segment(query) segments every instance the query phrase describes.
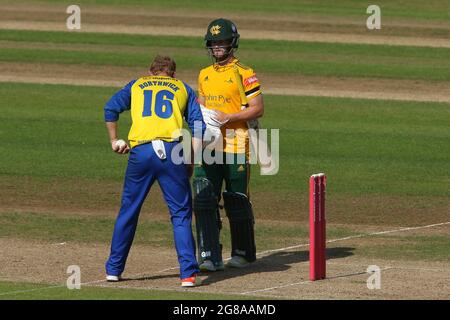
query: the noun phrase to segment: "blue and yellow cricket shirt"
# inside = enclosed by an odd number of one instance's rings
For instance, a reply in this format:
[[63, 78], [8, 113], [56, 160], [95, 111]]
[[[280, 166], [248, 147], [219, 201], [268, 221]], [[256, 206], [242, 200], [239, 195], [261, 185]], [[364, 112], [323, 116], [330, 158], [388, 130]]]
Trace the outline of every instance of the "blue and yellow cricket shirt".
[[106, 104], [104, 108], [104, 118], [106, 122], [116, 122], [119, 118], [119, 114], [126, 110], [131, 110], [132, 125], [128, 137], [131, 147], [158, 139], [169, 142], [178, 140], [181, 136], [180, 130], [183, 126], [183, 117], [194, 135], [197, 130], [201, 130], [202, 135], [205, 129], [205, 126], [199, 105], [195, 93], [192, 88], [182, 81], [168, 76], [146, 76], [130, 82], [115, 94], [112, 97]]

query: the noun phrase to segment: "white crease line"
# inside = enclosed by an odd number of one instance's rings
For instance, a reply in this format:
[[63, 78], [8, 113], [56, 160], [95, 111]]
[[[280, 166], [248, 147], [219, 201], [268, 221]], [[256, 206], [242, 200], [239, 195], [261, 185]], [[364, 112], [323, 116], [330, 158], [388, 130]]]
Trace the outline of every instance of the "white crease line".
[[[447, 268], [425, 268], [419, 267], [399, 266], [390, 266], [389, 269], [410, 270], [424, 271], [443, 272], [450, 272], [450, 266]], [[363, 267], [367, 265], [368, 264], [354, 263], [342, 263], [338, 262], [328, 261], [327, 263], [328, 267], [329, 265], [336, 266], [352, 266]]]
[[281, 288], [283, 288], [296, 285], [306, 284], [310, 284], [312, 282], [310, 281], [303, 281], [301, 282], [293, 283], [280, 286], [273, 287], [261, 289], [250, 291], [240, 293], [243, 295], [250, 294], [251, 294], [259, 292], [270, 291]]
[[440, 223], [423, 226], [415, 227], [406, 227], [395, 230], [386, 231], [371, 233], [374, 235], [383, 234], [397, 232], [413, 230], [428, 228], [445, 225], [450, 224], [450, 222], [442, 222], [444, 223]]
[[118, 289], [129, 289], [144, 290], [148, 290], [167, 291], [174, 291], [183, 292], [189, 289], [184, 289], [169, 288], [149, 287], [136, 287], [125, 285], [120, 285], [120, 281], [119, 284], [119, 285], [112, 286], [104, 285], [96, 285], [95, 287], [103, 288]]
[[[56, 288], [63, 288], [67, 286], [68, 285], [56, 285], [54, 286], [49, 286], [47, 287], [30, 289], [26, 290], [12, 291], [1, 293], [0, 292], [0, 296], [14, 294], [31, 292], [35, 291], [51, 289]], [[87, 282], [81, 283], [80, 282], [80, 286], [88, 285], [93, 284], [107, 282], [106, 278], [101, 280], [95, 280]], [[156, 274], [161, 273], [172, 270], [179, 269], [179, 267], [175, 267], [171, 268], [167, 268], [156, 272]], [[148, 276], [148, 274], [138, 274], [129, 277], [130, 279], [144, 277]], [[105, 286], [98, 286], [101, 287], [105, 287], [114, 288], [109, 286], [103, 285]]]
[[444, 269], [426, 268], [410, 267], [406, 267], [398, 266], [400, 267], [394, 266], [393, 265], [392, 269], [406, 270], [423, 271], [441, 272], [449, 272], [450, 274], [450, 266], [448, 269]]
[[[267, 288], [244, 292], [240, 293], [243, 295], [256, 293], [260, 292], [271, 291], [278, 289], [284, 288], [297, 285], [310, 284], [321, 282], [319, 281], [312, 281], [309, 280], [305, 281], [293, 283], [292, 283], [284, 285]], [[328, 277], [322, 280], [330, 280], [345, 277], [356, 276], [365, 274], [369, 274], [365, 271], [358, 271], [360, 272], [356, 272], [347, 274], [338, 275], [330, 277]], [[384, 271], [392, 269], [392, 267], [387, 267], [380, 269], [380, 271]]]
[[202, 290], [207, 287], [205, 286], [200, 286], [192, 288], [192, 287], [187, 288], [177, 287], [172, 288], [156, 287], [139, 287], [124, 285], [116, 285], [112, 287], [111, 286], [103, 285], [96, 285], [95, 287], [103, 288], [120, 289], [146, 290], [164, 291], [179, 292], [184, 292], [196, 290], [195, 292], [197, 293], [212, 294], [235, 295], [241, 295], [241, 293], [239, 292], [217, 292], [217, 290]]
[[[421, 229], [428, 228], [445, 225], [450, 224], [450, 220], [449, 222], [445, 222], [441, 223], [415, 227], [406, 227], [398, 229], [384, 231], [368, 233], [345, 237], [336, 239], [328, 240], [325, 242], [330, 243], [347, 240], [358, 238], [366, 237], [375, 235], [379, 235], [391, 233], [407, 231]], [[304, 243], [306, 244], [303, 244], [276, 249], [264, 251], [259, 253], [257, 253], [257, 256], [269, 253], [288, 250], [302, 247], [306, 247], [309, 246], [309, 243]]]
[[256, 256], [264, 255], [265, 254], [274, 252], [283, 251], [291, 249], [293, 249], [301, 247], [305, 247], [309, 246], [309, 243], [305, 244], [303, 244], [292, 246], [286, 247], [284, 248], [268, 250], [257, 253]]
[[[63, 288], [68, 286], [65, 284], [63, 285], [58, 285], [45, 287], [39, 288], [30, 289], [24, 290], [12, 291], [1, 293], [0, 292], [0, 296], [14, 294], [31, 292], [35, 291], [51, 289], [58, 288]], [[106, 282], [106, 279], [102, 280], [96, 280], [88, 282], [82, 283], [80, 283], [80, 286], [98, 283], [105, 282]], [[34, 284], [36, 283], [32, 283], [30, 284]]]

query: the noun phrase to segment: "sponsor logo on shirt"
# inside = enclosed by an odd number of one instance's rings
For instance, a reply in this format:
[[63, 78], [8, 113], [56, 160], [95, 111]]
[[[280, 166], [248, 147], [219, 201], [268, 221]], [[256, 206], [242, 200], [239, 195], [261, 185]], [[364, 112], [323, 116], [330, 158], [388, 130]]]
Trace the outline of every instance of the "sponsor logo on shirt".
[[226, 103], [231, 103], [231, 99], [232, 98], [221, 95], [206, 95], [205, 98], [207, 102], [214, 102], [223, 104]]
[[244, 80], [244, 84], [245, 86], [249, 86], [254, 83], [259, 81], [256, 76], [255, 74], [250, 77], [245, 79]]

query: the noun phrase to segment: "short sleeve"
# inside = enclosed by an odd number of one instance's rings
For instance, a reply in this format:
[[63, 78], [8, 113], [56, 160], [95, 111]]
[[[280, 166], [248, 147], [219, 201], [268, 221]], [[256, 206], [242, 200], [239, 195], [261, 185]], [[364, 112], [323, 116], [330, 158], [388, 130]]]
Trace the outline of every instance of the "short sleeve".
[[204, 97], [205, 95], [203, 89], [202, 82], [203, 84], [204, 76], [202, 70], [199, 74], [198, 79], [198, 92], [199, 96], [203, 96]]
[[242, 70], [242, 79], [246, 96], [249, 100], [255, 97], [260, 94], [261, 94], [261, 87], [260, 82], [256, 75], [256, 74], [253, 69], [249, 68], [248, 69]]

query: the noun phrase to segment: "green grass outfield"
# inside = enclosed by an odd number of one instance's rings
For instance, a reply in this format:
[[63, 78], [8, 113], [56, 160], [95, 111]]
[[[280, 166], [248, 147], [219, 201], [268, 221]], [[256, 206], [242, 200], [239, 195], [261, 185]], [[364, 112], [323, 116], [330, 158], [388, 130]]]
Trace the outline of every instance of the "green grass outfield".
[[[411, 79], [435, 81], [450, 81], [450, 67], [442, 62], [450, 59], [450, 48], [427, 48], [400, 46], [353, 44], [317, 43], [267, 40], [245, 40], [240, 46], [238, 56], [244, 63], [250, 63], [257, 72], [284, 75], [296, 75], [401, 79]], [[197, 72], [210, 62], [203, 47], [203, 40], [199, 37], [181, 37], [165, 36], [121, 35], [107, 34], [0, 30], [0, 41], [8, 41], [1, 44], [0, 61], [9, 62], [22, 62], [118, 66], [131, 67], [148, 66], [150, 58], [158, 53], [170, 53], [177, 62], [179, 70]], [[40, 44], [41, 48], [18, 48], [14, 43]], [[67, 46], [51, 48], [52, 43]], [[78, 48], [75, 44], [85, 44], [89, 45]]]
[[[172, 9], [199, 10], [219, 10], [223, 13], [230, 12], [239, 12], [292, 14], [310, 14], [326, 16], [357, 16], [365, 13], [366, 9], [370, 3], [359, 1], [361, 0], [342, 0], [337, 3], [331, 0], [322, 0], [318, 1], [310, 0], [284, 0], [280, 1], [260, 0], [254, 0], [244, 1], [234, 0], [218, 2], [208, 2], [197, 0], [186, 2], [182, 0], [173, 0], [168, 4], [162, 4], [161, 1], [153, 0], [79, 0], [76, 4], [83, 5], [115, 5], [140, 6], [141, 9], [155, 7], [168, 10]], [[383, 16], [392, 17], [409, 18], [431, 20], [448, 20], [450, 17], [449, 4], [441, 0], [430, 0], [426, 2], [418, 0], [403, 1], [401, 0], [380, 0], [375, 3], [382, 8]], [[28, 0], [22, 2], [29, 3], [56, 3], [60, 4], [62, 1], [54, 0]], [[67, 5], [72, 4], [67, 1]], [[5, 0], [11, 2], [11, 0]]]
[[[253, 175], [252, 189], [256, 192], [276, 190], [279, 194], [302, 192], [308, 190], [304, 179], [314, 172], [324, 171], [328, 174], [330, 183], [329, 192], [333, 194], [355, 195], [370, 194], [393, 196], [449, 196], [448, 179], [450, 151], [448, 124], [450, 120], [450, 104], [327, 98], [280, 96], [265, 95], [266, 112], [262, 122], [266, 128], [280, 129], [280, 170], [278, 175], [272, 177]], [[0, 164], [0, 175], [7, 177], [30, 177], [38, 179], [83, 179], [94, 182], [121, 181], [127, 158], [111, 153], [103, 118], [103, 106], [116, 89], [110, 88], [55, 85], [1, 83], [0, 94], [3, 98], [2, 105], [0, 136], [1, 140], [0, 152], [5, 155]], [[130, 122], [129, 113], [125, 113], [119, 124], [120, 136], [126, 137]]]

